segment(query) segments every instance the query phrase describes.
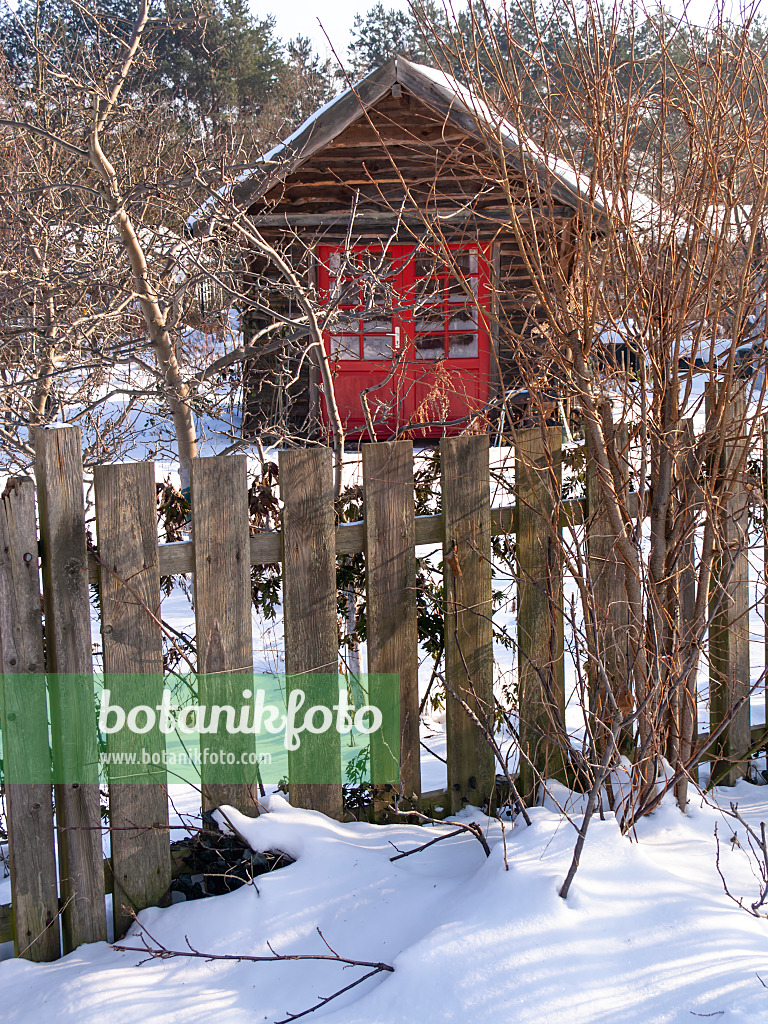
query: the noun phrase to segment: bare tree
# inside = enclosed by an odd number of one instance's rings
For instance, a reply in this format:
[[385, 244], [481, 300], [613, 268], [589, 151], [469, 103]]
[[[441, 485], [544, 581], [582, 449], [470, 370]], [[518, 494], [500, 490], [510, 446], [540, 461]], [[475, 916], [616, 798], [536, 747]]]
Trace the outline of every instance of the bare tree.
[[[659, 792], [674, 786], [682, 809], [701, 749], [696, 746], [696, 680], [703, 655], [710, 662], [715, 766], [732, 778], [735, 760], [749, 756], [748, 679], [734, 659], [734, 638], [746, 635], [748, 608], [734, 598], [737, 582], [743, 585], [749, 537], [749, 458], [761, 428], [765, 399], [765, 259], [763, 238], [768, 194], [765, 53], [752, 39], [749, 23], [736, 29], [719, 18], [706, 32], [658, 12], [637, 25], [629, 7], [563, 6], [558, 14], [570, 28], [555, 45], [530, 8], [531, 44], [506, 31], [503, 17], [481, 4], [473, 8], [471, 33], [455, 25], [450, 38], [432, 33], [434, 62], [454, 71], [472, 91], [454, 85], [455, 102], [467, 113], [490, 155], [486, 185], [506, 190], [509, 222], [530, 284], [526, 302], [513, 308], [502, 274], [495, 303], [506, 438], [516, 446], [520, 421], [509, 395], [522, 390], [528, 394], [527, 427], [539, 425], [554, 513], [546, 518], [553, 547], [578, 591], [580, 611], [564, 607], [557, 593], [549, 593], [550, 616], [569, 619], [577, 667], [586, 662], [588, 679], [581, 696], [588, 739], [587, 760], [563, 725], [562, 697], [546, 691], [542, 666], [521, 675], [520, 717], [533, 705], [549, 707], [549, 740], [562, 749], [577, 778], [585, 769], [593, 795], [590, 814], [623, 748], [634, 764], [621, 807], [624, 828], [658, 804]], [[546, 429], [559, 404], [584, 452], [589, 529], [579, 527], [559, 488], [560, 432]], [[450, 260], [449, 236], [440, 221], [424, 212], [423, 226]], [[558, 198], [566, 189], [573, 195], [575, 214], [564, 218]], [[536, 763], [533, 778], [541, 778], [546, 765]], [[561, 538], [556, 525], [571, 521]]]
[[[2, 330], [2, 433], [7, 461], [19, 467], [30, 464], [29, 427], [62, 415], [83, 425], [88, 442], [85, 461], [114, 459], [129, 451], [143, 422], [158, 415], [158, 402], [169, 410], [183, 486], [188, 486], [189, 464], [199, 451], [196, 416], [205, 411], [228, 423], [231, 445], [244, 443], [233, 407], [239, 400], [242, 362], [252, 353], [290, 349], [302, 362], [308, 345], [316, 363], [322, 342], [311, 287], [286, 257], [255, 235], [242, 211], [236, 211], [229, 230], [194, 236], [188, 225], [207, 197], [222, 203], [243, 169], [251, 124], [219, 133], [213, 150], [207, 132], [180, 118], [177, 106], [152, 75], [157, 40], [168, 30], [202, 31], [197, 23], [158, 22], [142, 2], [130, 27], [101, 24], [93, 11], [81, 10], [95, 28], [88, 47], [61, 57], [61, 39], [17, 25], [31, 73], [25, 77], [3, 76], [0, 125], [4, 140], [0, 285], [7, 314]], [[297, 115], [305, 64], [313, 90], [322, 89], [322, 75], [303, 48], [266, 116], [262, 142], [272, 142], [285, 117]], [[284, 316], [273, 298], [266, 304], [247, 272], [255, 251], [262, 257], [262, 272], [276, 272], [299, 315]], [[242, 343], [243, 322], [257, 313], [265, 319], [255, 347]], [[294, 427], [275, 423], [276, 435]]]

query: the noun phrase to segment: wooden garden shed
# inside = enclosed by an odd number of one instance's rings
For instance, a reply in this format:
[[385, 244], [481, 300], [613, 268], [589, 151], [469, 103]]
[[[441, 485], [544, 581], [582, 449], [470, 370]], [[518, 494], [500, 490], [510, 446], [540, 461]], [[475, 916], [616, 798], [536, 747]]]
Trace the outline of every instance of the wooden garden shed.
[[[299, 264], [308, 284], [336, 314], [324, 338], [334, 380], [335, 397], [350, 441], [374, 432], [378, 438], [432, 438], [488, 426], [499, 406], [499, 396], [515, 385], [515, 345], [537, 328], [536, 300], [511, 220], [511, 208], [516, 210], [518, 229], [536, 230], [537, 215], [557, 224], [561, 240], [555, 259], [569, 261], [587, 197], [577, 174], [563, 161], [548, 158], [532, 143], [520, 140], [513, 127], [451, 76], [396, 56], [317, 111], [295, 133], [244, 172], [230, 194], [266, 238]], [[285, 355], [252, 359], [245, 367], [246, 431], [255, 431], [283, 415], [297, 432], [322, 433], [326, 413], [314, 369], [307, 360], [289, 367]], [[246, 343], [263, 326], [256, 317], [246, 324]], [[255, 259], [252, 279], [265, 287]]]

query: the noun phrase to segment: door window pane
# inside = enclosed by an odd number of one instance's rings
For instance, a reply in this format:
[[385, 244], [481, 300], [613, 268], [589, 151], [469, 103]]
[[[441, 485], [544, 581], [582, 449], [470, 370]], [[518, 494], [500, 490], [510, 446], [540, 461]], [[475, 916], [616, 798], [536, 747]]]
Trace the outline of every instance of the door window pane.
[[426, 334], [435, 334], [443, 331], [445, 324], [445, 312], [441, 309], [436, 309], [429, 311], [425, 311], [424, 315], [415, 321], [415, 331], [417, 335]]
[[460, 315], [453, 315], [448, 321], [447, 327], [449, 331], [461, 331], [465, 333], [478, 331], [474, 311], [465, 309], [460, 311]]
[[477, 274], [478, 268], [477, 251], [474, 249], [466, 251], [454, 253], [454, 265], [457, 276], [462, 276], [468, 278]]
[[448, 337], [448, 354], [449, 358], [476, 358], [478, 355], [478, 337], [476, 333], [466, 334], [450, 334]]
[[415, 341], [416, 354], [419, 358], [426, 359], [438, 359], [444, 357], [444, 335], [442, 334], [433, 334], [417, 335]]
[[365, 333], [363, 340], [363, 359], [390, 359], [392, 355], [392, 334], [371, 334]]
[[472, 296], [476, 294], [477, 278], [473, 279], [468, 279], [465, 283], [454, 279], [448, 282], [447, 295], [447, 302], [450, 304], [465, 304], [472, 301]]
[[356, 336], [351, 336], [331, 335], [331, 356], [337, 359], [346, 360], [355, 360], [359, 359], [359, 338]]

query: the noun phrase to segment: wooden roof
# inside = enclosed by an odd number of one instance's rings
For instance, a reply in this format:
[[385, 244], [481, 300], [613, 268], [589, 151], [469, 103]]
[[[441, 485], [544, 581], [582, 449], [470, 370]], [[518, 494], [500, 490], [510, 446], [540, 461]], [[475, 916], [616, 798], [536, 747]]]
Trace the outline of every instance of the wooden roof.
[[[477, 163], [482, 154], [502, 159], [519, 177], [538, 176], [547, 195], [563, 206], [562, 213], [566, 215], [585, 203], [599, 208], [601, 204], [590, 199], [585, 181], [564, 161], [546, 156], [532, 141], [520, 137], [512, 125], [449, 75], [396, 56], [314, 113], [291, 136], [241, 173], [235, 184], [227, 187], [228, 196], [240, 207], [251, 207], [263, 198], [266, 202], [264, 214], [256, 213], [258, 222], [287, 223], [289, 208], [293, 217], [302, 201], [296, 199], [303, 168], [324, 151], [333, 148], [338, 158], [353, 145], [361, 145], [367, 136], [381, 147], [406, 147], [413, 151], [415, 143], [435, 150], [462, 137], [470, 146], [464, 146], [464, 156]], [[399, 117], [384, 113], [387, 120], [375, 124], [374, 117], [382, 102], [403, 92], [414, 99], [422, 114], [420, 123], [413, 121], [397, 134]], [[209, 201], [190, 219], [190, 227], [196, 234], [210, 230], [216, 221], [214, 204]], [[300, 222], [322, 224], [326, 215], [323, 211], [306, 213]], [[504, 203], [504, 192], [497, 190], [496, 205]], [[284, 203], [278, 203], [282, 188], [286, 189]], [[372, 185], [375, 179], [366, 165], [366, 172]], [[453, 189], [454, 198], [460, 198], [460, 193]], [[488, 195], [485, 207], [494, 199]], [[292, 188], [292, 202], [287, 191]]]

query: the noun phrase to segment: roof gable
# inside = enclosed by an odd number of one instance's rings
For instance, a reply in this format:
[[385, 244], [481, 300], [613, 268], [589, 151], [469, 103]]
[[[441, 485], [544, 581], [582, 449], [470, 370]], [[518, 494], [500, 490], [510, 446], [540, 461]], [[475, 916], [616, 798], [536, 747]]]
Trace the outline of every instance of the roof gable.
[[[431, 110], [447, 124], [453, 124], [468, 135], [481, 139], [487, 148], [501, 154], [506, 162], [519, 172], [546, 177], [548, 187], [558, 201], [575, 209], [584, 202], [600, 209], [603, 204], [590, 198], [586, 184], [579, 174], [563, 160], [548, 157], [530, 140], [521, 138], [512, 125], [450, 75], [396, 56], [341, 93], [313, 114], [285, 140], [260, 158], [252, 167], [245, 170], [227, 190], [232, 200], [240, 207], [249, 206], [277, 186], [358, 121], [398, 85]], [[203, 219], [211, 204], [209, 200], [190, 220], [190, 227]]]

